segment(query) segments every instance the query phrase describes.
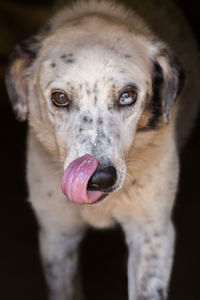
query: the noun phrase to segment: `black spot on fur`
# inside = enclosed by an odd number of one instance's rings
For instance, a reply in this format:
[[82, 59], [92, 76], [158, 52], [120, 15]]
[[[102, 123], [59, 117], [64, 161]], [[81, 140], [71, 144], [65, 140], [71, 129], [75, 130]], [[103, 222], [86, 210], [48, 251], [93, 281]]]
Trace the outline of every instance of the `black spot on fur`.
[[145, 244], [149, 244], [150, 243], [150, 239], [148, 238], [147, 237], [144, 241]]
[[63, 54], [59, 57], [62, 59], [66, 59], [67, 55], [65, 54]]
[[102, 141], [102, 139], [106, 139], [106, 136], [104, 132], [100, 132], [99, 135], [99, 137]]
[[86, 92], [88, 96], [92, 93], [91, 92], [88, 88], [86, 91]]
[[108, 104], [108, 106], [107, 106], [109, 111], [112, 111], [114, 108], [114, 104]]
[[165, 294], [166, 296], [166, 294], [164, 290], [165, 289], [159, 288], [161, 289], [158, 289], [159, 300], [165, 300], [166, 298]]
[[90, 125], [93, 121], [93, 119], [87, 116], [84, 116], [83, 118], [83, 122], [86, 123], [90, 123]]
[[56, 63], [52, 62], [51, 65], [52, 68], [55, 68], [56, 67]]
[[87, 142], [87, 138], [85, 138], [81, 140], [81, 144], [82, 142], [83, 144]]
[[107, 144], [110, 145], [111, 144], [111, 140], [108, 136], [106, 139]]
[[95, 95], [94, 99], [94, 103], [96, 106], [97, 103], [97, 99], [98, 101], [97, 95]]
[[59, 57], [63, 60], [65, 60], [63, 61], [67, 64], [71, 64], [75, 62], [75, 59], [73, 58], [73, 54], [71, 53], [67, 54], [63, 54]]
[[50, 281], [55, 281], [57, 279], [57, 275], [55, 271], [55, 267], [54, 263], [46, 263], [44, 267], [45, 271], [45, 272], [47, 276]]
[[156, 237], [160, 237], [162, 235], [158, 232], [155, 232], [154, 235]]
[[129, 54], [126, 54], [125, 53], [124, 58], [130, 58], [133, 57]]
[[100, 117], [98, 117], [97, 122], [98, 126], [99, 125], [103, 124], [103, 119]]
[[[156, 250], [152, 249], [151, 250], [151, 253], [148, 254], [145, 256], [145, 260], [148, 262], [156, 261], [158, 258], [158, 256], [154, 253], [152, 253], [152, 252]], [[150, 242], [151, 244], [151, 240], [147, 238], [146, 237], [147, 245], [149, 243], [150, 244], [149, 247], [150, 248], [152, 248]]]
[[66, 60], [65, 59], [65, 63], [70, 64], [72, 64], [76, 61], [74, 59], [70, 58]]
[[86, 116], [83, 117], [83, 122], [86, 122], [84, 123], [88, 122], [88, 117]]
[[151, 260], [157, 260], [158, 258], [159, 257], [155, 254], [152, 254], [151, 256]]
[[53, 191], [48, 191], [47, 195], [50, 199], [53, 195]]

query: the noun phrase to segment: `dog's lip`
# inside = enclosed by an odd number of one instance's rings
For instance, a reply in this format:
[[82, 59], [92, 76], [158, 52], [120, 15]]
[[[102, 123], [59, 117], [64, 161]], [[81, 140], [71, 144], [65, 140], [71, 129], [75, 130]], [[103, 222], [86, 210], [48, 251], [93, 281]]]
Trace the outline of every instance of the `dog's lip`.
[[108, 196], [109, 196], [109, 193], [104, 193], [95, 201], [87, 204], [92, 205], [93, 205], [97, 204], [101, 202]]

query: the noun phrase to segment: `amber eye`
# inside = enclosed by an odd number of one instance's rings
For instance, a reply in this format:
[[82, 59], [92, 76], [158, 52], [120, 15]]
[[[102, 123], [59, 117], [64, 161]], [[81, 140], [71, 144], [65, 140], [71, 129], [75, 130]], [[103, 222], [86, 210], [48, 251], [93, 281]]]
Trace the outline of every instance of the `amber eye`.
[[122, 93], [119, 98], [119, 102], [120, 106], [129, 106], [135, 103], [137, 98], [137, 95], [135, 91], [126, 91]]
[[68, 106], [69, 102], [69, 99], [66, 93], [61, 91], [56, 91], [52, 92], [51, 96], [51, 100], [54, 105], [60, 107], [64, 107]]

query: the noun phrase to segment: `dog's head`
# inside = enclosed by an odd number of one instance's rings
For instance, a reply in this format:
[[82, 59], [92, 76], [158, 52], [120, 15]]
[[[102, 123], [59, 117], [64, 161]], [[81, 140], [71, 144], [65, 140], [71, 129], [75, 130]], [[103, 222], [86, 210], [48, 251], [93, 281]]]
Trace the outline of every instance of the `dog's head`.
[[6, 80], [9, 94], [15, 112], [20, 120], [28, 119], [37, 137], [50, 153], [63, 161], [64, 173], [62, 188], [64, 193], [72, 200], [79, 203], [93, 203], [110, 193], [122, 187], [126, 173], [126, 159], [134, 142], [136, 131], [155, 130], [160, 126], [169, 122], [171, 108], [182, 87], [184, 76], [180, 65], [174, 55], [165, 45], [154, 38], [145, 36], [120, 23], [97, 16], [87, 16], [67, 23], [27, 41], [18, 46], [12, 57]]

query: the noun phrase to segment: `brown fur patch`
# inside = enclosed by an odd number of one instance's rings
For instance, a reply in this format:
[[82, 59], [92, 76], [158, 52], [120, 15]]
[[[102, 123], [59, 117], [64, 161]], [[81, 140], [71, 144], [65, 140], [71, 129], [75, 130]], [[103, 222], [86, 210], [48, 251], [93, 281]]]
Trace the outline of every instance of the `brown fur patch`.
[[146, 109], [146, 111], [145, 109], [141, 116], [137, 126], [137, 130], [141, 130], [148, 127], [149, 122], [152, 116], [151, 112], [150, 111]]
[[7, 75], [6, 76], [6, 82], [10, 100], [13, 106], [13, 109], [16, 114], [17, 119], [21, 121], [25, 120], [27, 116], [27, 69], [30, 64], [30, 58], [26, 57], [13, 57], [9, 66]]
[[15, 59], [11, 67], [11, 70], [10, 70], [13, 76], [14, 75], [21, 73], [21, 72], [26, 66], [29, 61], [29, 59], [25, 58], [19, 58]]
[[16, 58], [13, 62], [10, 68], [10, 73], [13, 79], [14, 80], [20, 83], [23, 88], [24, 88], [24, 93], [26, 89], [26, 84], [25, 80], [26, 74], [23, 73], [23, 72], [29, 63], [30, 62], [29, 58]]

